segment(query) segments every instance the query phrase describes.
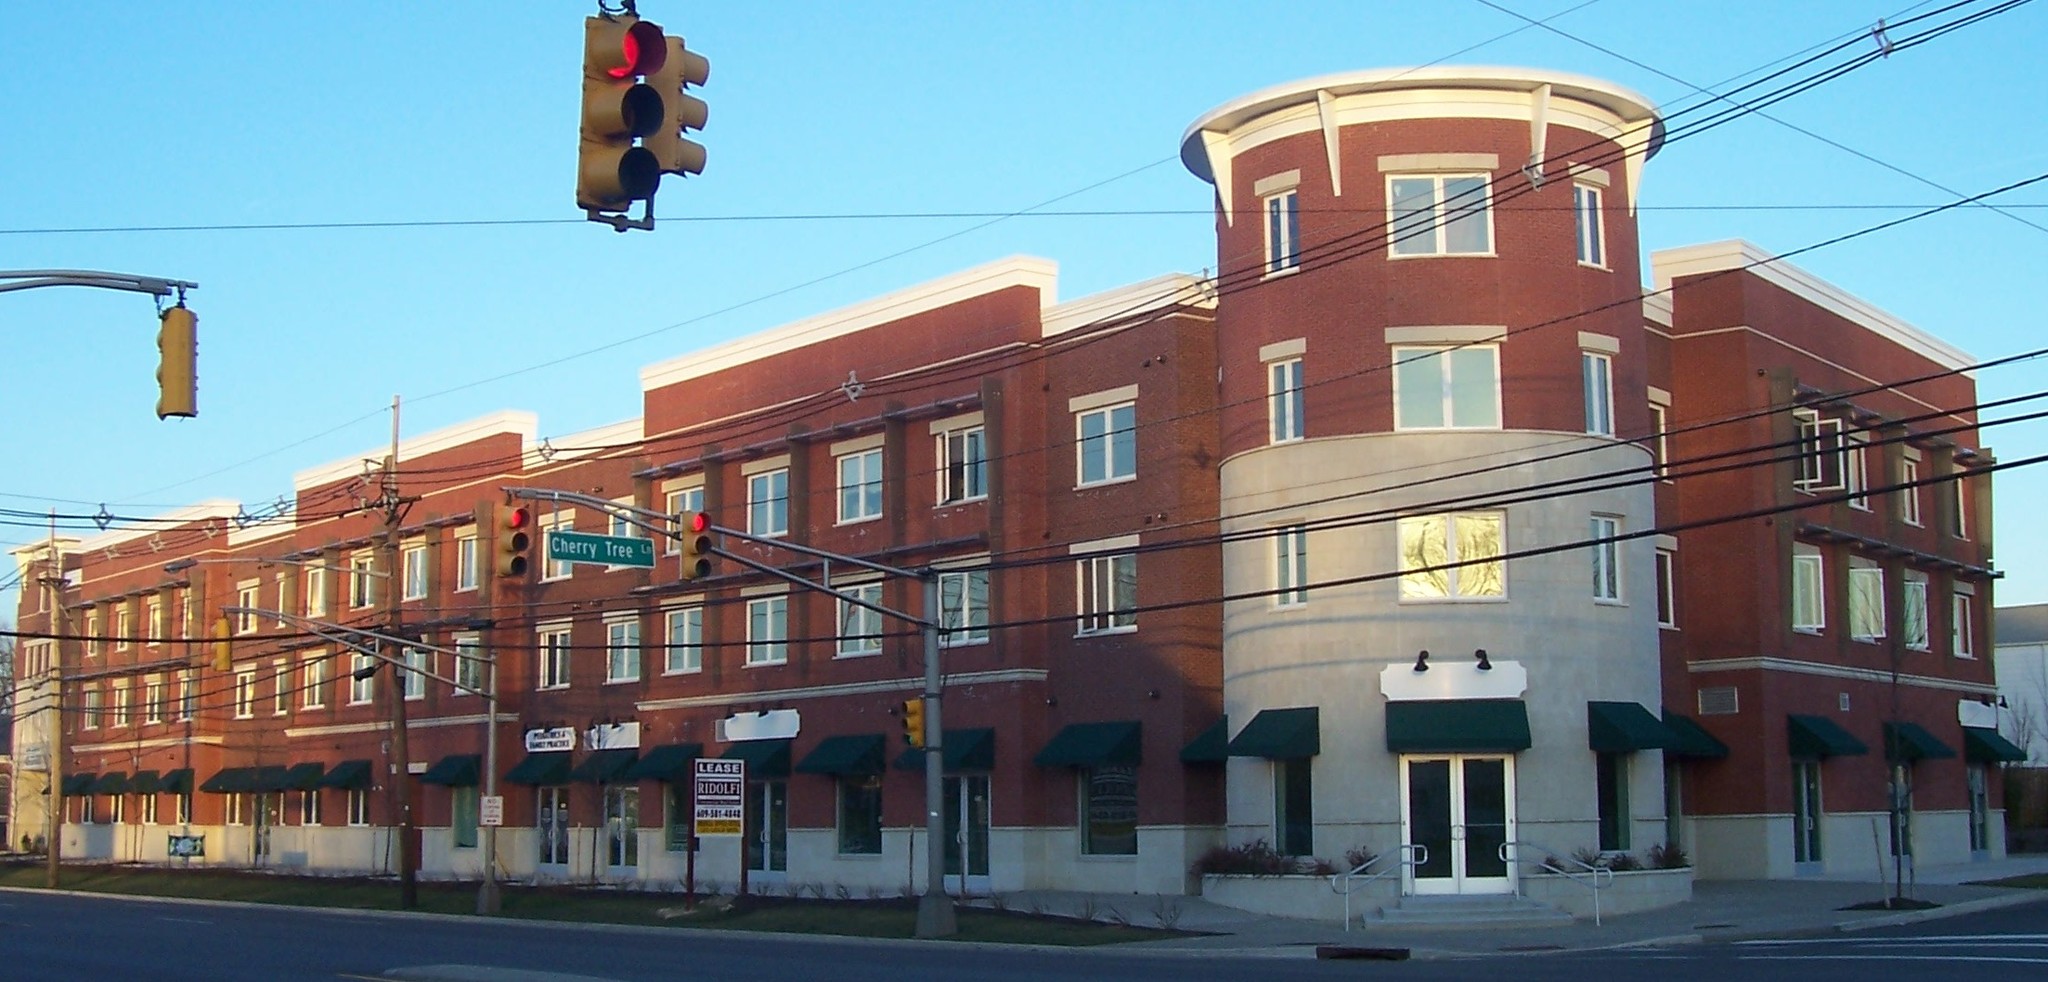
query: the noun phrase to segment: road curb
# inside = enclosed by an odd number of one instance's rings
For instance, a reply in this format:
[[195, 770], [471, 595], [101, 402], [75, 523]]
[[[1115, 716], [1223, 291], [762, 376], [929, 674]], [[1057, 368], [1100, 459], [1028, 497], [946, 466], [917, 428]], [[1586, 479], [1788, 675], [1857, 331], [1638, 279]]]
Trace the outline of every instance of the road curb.
[[2039, 890], [2023, 889], [2015, 893], [1960, 902], [1932, 908], [1840, 922], [1834, 925], [1835, 930], [1846, 933], [1896, 926], [1960, 916], [2048, 899], [2048, 895]]

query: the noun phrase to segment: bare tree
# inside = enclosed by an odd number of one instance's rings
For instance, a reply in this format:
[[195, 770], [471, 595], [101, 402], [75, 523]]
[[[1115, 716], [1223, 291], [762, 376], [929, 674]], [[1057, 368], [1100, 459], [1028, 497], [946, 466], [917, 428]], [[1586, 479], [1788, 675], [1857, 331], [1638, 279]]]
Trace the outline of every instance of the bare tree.
[[11, 717], [14, 700], [14, 656], [16, 641], [12, 635], [4, 633], [12, 629], [11, 623], [0, 620], [0, 725], [4, 725]]
[[2034, 648], [2023, 657], [2008, 657], [2000, 664], [1999, 687], [2010, 694], [2006, 716], [2011, 725], [2014, 742], [2029, 754], [2027, 764], [2037, 766], [2048, 763], [2037, 745], [2048, 738], [2048, 650], [2037, 646], [2029, 646]]

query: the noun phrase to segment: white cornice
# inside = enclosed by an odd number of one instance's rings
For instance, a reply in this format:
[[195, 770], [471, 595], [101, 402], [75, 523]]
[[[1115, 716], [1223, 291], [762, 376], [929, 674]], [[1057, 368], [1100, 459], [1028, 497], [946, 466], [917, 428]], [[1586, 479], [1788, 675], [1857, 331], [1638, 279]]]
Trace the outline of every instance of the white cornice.
[[[341, 724], [303, 727], [288, 727], [284, 733], [289, 739], [309, 736], [322, 736], [372, 732], [387, 732], [390, 728], [389, 722], [376, 722]], [[431, 728], [474, 725], [486, 723], [487, 714], [478, 713], [468, 715], [411, 719], [407, 723], [408, 728]], [[518, 716], [501, 711], [496, 715], [499, 723], [517, 723]]]
[[1188, 274], [1175, 273], [1157, 277], [1083, 297], [1045, 309], [1042, 318], [1041, 337], [1050, 337], [1105, 320], [1120, 320], [1169, 306], [1186, 306], [1212, 310], [1217, 306], [1215, 293], [1206, 279]]
[[524, 455], [524, 467], [529, 470], [541, 468], [548, 464], [618, 450], [622, 444], [638, 444], [644, 437], [643, 422], [639, 417], [579, 432], [549, 438], [540, 446], [529, 446]]
[[1648, 292], [1643, 296], [1644, 319], [1663, 328], [1668, 333], [1672, 325], [1673, 307], [1669, 294], [1664, 292]]
[[1041, 310], [1056, 303], [1057, 264], [1050, 260], [1026, 256], [1012, 256], [840, 309], [730, 341], [716, 347], [646, 366], [640, 372], [643, 393], [762, 359], [1012, 287], [1027, 287], [1039, 291]]
[[[499, 434], [511, 433], [521, 436], [522, 446], [533, 444], [537, 433], [537, 417], [532, 411], [502, 410], [494, 413], [400, 441], [398, 453], [401, 461], [460, 446]], [[380, 461], [390, 452], [388, 446], [297, 472], [294, 476], [294, 488], [298, 492], [363, 474], [365, 460]]]
[[161, 513], [152, 519], [148, 527], [116, 529], [78, 540], [74, 552], [87, 553], [116, 547], [130, 541], [147, 538], [179, 525], [202, 522], [217, 519], [232, 519], [243, 512], [241, 502], [227, 499], [209, 499], [198, 503]]
[[[707, 695], [640, 701], [635, 704], [635, 709], [642, 712], [711, 706], [722, 707], [744, 702], [805, 700], [863, 694], [920, 690], [923, 684], [921, 677], [742, 692], [726, 692]], [[947, 686], [1026, 682], [1043, 682], [1049, 673], [1042, 669], [1005, 669], [990, 671], [946, 675]]]
[[1651, 256], [1654, 289], [1667, 292], [1676, 278], [1733, 270], [1744, 271], [1848, 320], [1947, 369], [1962, 370], [1976, 361], [1966, 352], [1898, 318], [1791, 263], [1780, 260], [1745, 240], [1729, 240], [1656, 251]]
[[[1770, 671], [1845, 679], [1868, 682], [1890, 683], [1894, 677], [1889, 671], [1841, 666], [1764, 656], [1748, 658], [1708, 660], [1690, 662], [1687, 666], [1688, 673], [1698, 674], [1728, 671]], [[1996, 695], [1997, 685], [1901, 673], [1896, 678], [1901, 685], [1982, 695]]]

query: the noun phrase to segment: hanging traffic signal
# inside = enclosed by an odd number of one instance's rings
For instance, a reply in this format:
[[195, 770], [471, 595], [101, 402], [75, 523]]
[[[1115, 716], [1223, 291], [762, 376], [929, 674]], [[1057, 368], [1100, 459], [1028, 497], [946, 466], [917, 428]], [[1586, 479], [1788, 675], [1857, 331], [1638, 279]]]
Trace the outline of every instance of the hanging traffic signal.
[[712, 524], [708, 514], [696, 511], [685, 518], [682, 539], [681, 577], [685, 580], [695, 580], [709, 576], [713, 569], [714, 546], [711, 534]]
[[523, 577], [530, 566], [529, 554], [532, 544], [531, 532], [533, 521], [531, 510], [523, 506], [509, 506], [498, 510], [494, 538], [494, 571], [501, 577]]
[[227, 672], [232, 668], [231, 629], [231, 621], [226, 615], [222, 615], [214, 622], [212, 635], [213, 668], [219, 672]]
[[196, 417], [196, 315], [182, 304], [163, 310], [157, 342], [160, 350], [160, 363], [156, 375], [160, 391], [156, 412], [159, 419], [175, 416], [187, 418]]
[[659, 26], [630, 15], [586, 18], [577, 196], [577, 206], [591, 210], [623, 210], [633, 201], [651, 197], [659, 183], [662, 168], [653, 151], [634, 145], [634, 139], [652, 134], [662, 123], [665, 111], [662, 99], [653, 87], [639, 82], [639, 78], [662, 70], [669, 48]]
[[901, 705], [904, 736], [910, 746], [916, 748], [925, 747], [925, 705], [922, 697], [905, 700]]
[[706, 163], [706, 150], [702, 145], [686, 138], [685, 131], [704, 129], [708, 116], [708, 104], [688, 92], [690, 86], [704, 84], [708, 79], [711, 64], [704, 56], [686, 49], [684, 38], [670, 36], [664, 38], [667, 52], [663, 66], [648, 75], [647, 82], [663, 103], [659, 125], [643, 139], [643, 146], [653, 153], [662, 173], [701, 174]]

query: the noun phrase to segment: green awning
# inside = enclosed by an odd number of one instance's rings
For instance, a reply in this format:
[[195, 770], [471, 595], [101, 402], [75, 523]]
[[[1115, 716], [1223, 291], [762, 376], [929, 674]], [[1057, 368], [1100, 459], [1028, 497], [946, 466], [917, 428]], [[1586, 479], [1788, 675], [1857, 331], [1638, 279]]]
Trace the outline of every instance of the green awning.
[[191, 768], [179, 768], [165, 772], [161, 780], [161, 791], [165, 793], [180, 794], [191, 794], [193, 790], [193, 772]]
[[509, 783], [535, 786], [561, 785], [568, 783], [570, 772], [570, 756], [568, 752], [555, 751], [529, 754], [503, 777]]
[[[944, 771], [985, 771], [993, 769], [993, 756], [994, 730], [989, 728], [956, 729], [943, 730], [941, 747]], [[900, 754], [893, 763], [896, 768], [902, 770], [922, 770], [925, 766], [924, 759], [926, 755], [924, 749], [912, 747]]]
[[1386, 729], [1387, 750], [1394, 753], [1487, 751], [1511, 752], [1529, 749], [1532, 744], [1525, 703], [1517, 699], [1489, 699], [1485, 700], [1431, 700], [1390, 702], [1387, 706]]
[[1228, 755], [1284, 759], [1297, 759], [1315, 756], [1320, 752], [1319, 709], [1314, 707], [1261, 710], [1228, 744]]
[[1663, 716], [1664, 724], [1671, 729], [1676, 739], [1674, 745], [1666, 749], [1667, 756], [1702, 758], [1725, 758], [1730, 754], [1727, 745], [1706, 730], [1690, 717], [1670, 711], [1667, 707]]
[[318, 788], [326, 771], [326, 766], [318, 762], [307, 762], [293, 765], [287, 769], [284, 779], [285, 790], [308, 791]]
[[1228, 746], [1229, 740], [1228, 719], [1225, 715], [1200, 733], [1180, 751], [1180, 759], [1185, 763], [1222, 763], [1228, 760]]
[[776, 739], [744, 741], [733, 744], [721, 755], [721, 759], [744, 761], [748, 778], [783, 777], [790, 773], [792, 739]]
[[1070, 724], [1061, 729], [1036, 756], [1035, 763], [1042, 767], [1089, 768], [1106, 765], [1135, 765], [1140, 762], [1141, 746], [1141, 725], [1137, 720]]
[[250, 790], [250, 781], [254, 768], [237, 767], [222, 769], [200, 785], [200, 790], [210, 793], [237, 793]]
[[90, 793], [96, 795], [118, 795], [125, 794], [128, 789], [128, 780], [125, 772], [116, 771], [100, 774], [91, 785]]
[[98, 778], [95, 774], [72, 774], [64, 777], [62, 784], [62, 796], [80, 796], [90, 794], [90, 790]]
[[419, 778], [424, 783], [452, 787], [474, 787], [479, 783], [481, 772], [481, 756], [474, 754], [444, 755]]
[[1956, 756], [1955, 751], [1918, 725], [1909, 721], [1885, 722], [1882, 727], [1884, 739], [1886, 760], [1897, 762], [1912, 762], [1921, 760], [1950, 759]]
[[1648, 750], [1667, 750], [1676, 744], [1677, 736], [1665, 723], [1639, 703], [1612, 701], [1589, 701], [1587, 707], [1589, 749], [1597, 753], [1630, 753]]
[[637, 749], [625, 748], [592, 750], [571, 772], [570, 781], [581, 783], [606, 784], [622, 781], [624, 772], [638, 759]]
[[334, 765], [319, 782], [319, 786], [323, 788], [354, 789], [366, 789], [372, 786], [372, 766], [370, 761], [363, 759], [349, 759]]
[[882, 734], [828, 736], [795, 766], [795, 772], [835, 775], [870, 775], [883, 773], [885, 761], [886, 739]]
[[622, 775], [621, 780], [627, 782], [649, 780], [671, 783], [687, 783], [694, 779], [694, 761], [702, 756], [702, 745], [697, 743], [664, 745], [654, 748], [640, 758]]
[[2023, 761], [2028, 758], [2026, 752], [2000, 735], [1994, 728], [1962, 727], [1964, 756], [1968, 761], [1980, 763], [2007, 763]]
[[1867, 754], [1867, 746], [1825, 716], [1790, 714], [1788, 718], [1788, 742], [1790, 755], [1795, 758], [1824, 758], [1834, 756], [1857, 756]]
[[281, 765], [266, 765], [250, 769], [249, 785], [245, 790], [260, 793], [270, 793], [286, 790], [288, 786], [287, 780], [289, 769]]
[[128, 783], [128, 789], [131, 793], [142, 794], [157, 794], [162, 788], [162, 780], [157, 770], [140, 770], [130, 777]]

